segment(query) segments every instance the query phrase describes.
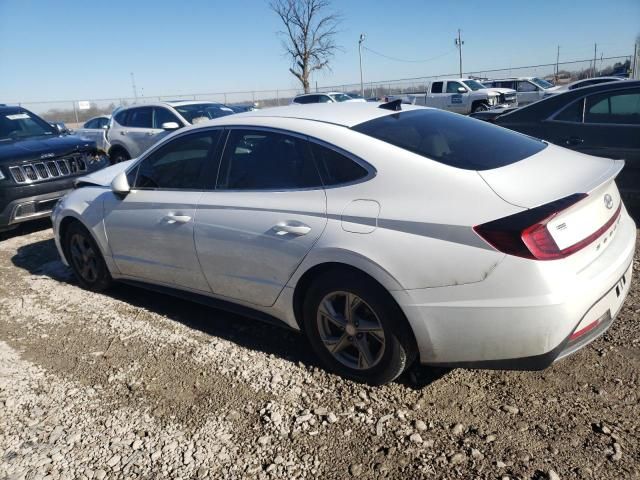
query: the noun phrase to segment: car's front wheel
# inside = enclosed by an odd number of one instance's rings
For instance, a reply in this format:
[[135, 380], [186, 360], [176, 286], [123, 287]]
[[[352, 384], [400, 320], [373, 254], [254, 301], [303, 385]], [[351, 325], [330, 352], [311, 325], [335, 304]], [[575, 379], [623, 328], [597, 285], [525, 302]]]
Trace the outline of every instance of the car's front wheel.
[[342, 376], [361, 382], [377, 385], [388, 383], [400, 375], [414, 358], [415, 352], [404, 316], [389, 294], [376, 282], [367, 276], [351, 270], [328, 272], [317, 279], [308, 290], [304, 304], [304, 329], [314, 350], [328, 368]]
[[79, 284], [86, 289], [94, 291], [103, 291], [110, 287], [112, 283], [112, 279], [98, 245], [85, 227], [75, 221], [72, 225], [70, 225], [65, 233], [63, 241], [63, 246], [67, 260], [70, 265]]

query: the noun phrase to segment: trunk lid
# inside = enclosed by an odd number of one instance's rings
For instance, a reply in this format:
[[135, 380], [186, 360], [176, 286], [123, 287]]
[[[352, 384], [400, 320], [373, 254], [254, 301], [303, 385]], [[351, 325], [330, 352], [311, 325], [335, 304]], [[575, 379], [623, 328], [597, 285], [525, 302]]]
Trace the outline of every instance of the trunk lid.
[[497, 169], [478, 171], [478, 173], [497, 195], [511, 204], [525, 208], [532, 208], [578, 193], [590, 193], [605, 183], [614, 180], [624, 165], [624, 161], [607, 159], [583, 154], [549, 144], [546, 148], [528, 158]]
[[576, 194], [585, 195], [566, 208], [561, 208], [545, 218], [536, 222], [540, 229], [544, 227], [562, 255], [558, 258], [566, 257], [574, 270], [579, 271], [602, 254], [611, 243], [621, 216], [622, 201], [615, 182], [616, 177], [624, 165], [623, 161], [593, 157], [550, 145], [546, 149], [519, 162], [497, 169], [478, 172], [488, 185], [502, 198], [509, 203], [529, 209], [540, 210], [553, 203]]

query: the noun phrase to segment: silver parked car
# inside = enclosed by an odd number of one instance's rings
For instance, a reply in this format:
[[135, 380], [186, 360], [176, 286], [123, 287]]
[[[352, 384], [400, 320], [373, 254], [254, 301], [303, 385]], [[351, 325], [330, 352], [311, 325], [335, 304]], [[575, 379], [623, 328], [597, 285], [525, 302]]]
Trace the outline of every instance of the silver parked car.
[[295, 97], [291, 102], [293, 104], [302, 104], [325, 103], [359, 102], [366, 102], [366, 100], [359, 96], [353, 96], [340, 92], [324, 92], [320, 93], [316, 93], [302, 94]]
[[118, 163], [138, 156], [173, 130], [204, 121], [230, 115], [234, 113], [232, 109], [222, 104], [210, 102], [194, 101], [168, 101], [157, 103], [131, 106], [119, 109], [113, 115], [107, 133], [107, 140], [109, 144], [108, 152], [112, 163]]
[[399, 101], [378, 106], [368, 103], [291, 106], [233, 115], [177, 132], [138, 158], [86, 176], [57, 206], [52, 216], [58, 250], [82, 286], [99, 292], [118, 280], [216, 305], [232, 305], [303, 331], [325, 365], [346, 377], [375, 384], [391, 381], [417, 358], [423, 364], [484, 368], [541, 369], [587, 344], [611, 326], [629, 290], [637, 229], [622, 202], [614, 180], [624, 162], [580, 154], [497, 126], [438, 109], [399, 105]]
[[109, 143], [106, 138], [106, 134], [111, 116], [112, 115], [101, 115], [92, 118], [86, 121], [81, 128], [76, 129], [74, 133], [82, 137], [96, 142], [96, 147], [105, 153], [109, 151]]

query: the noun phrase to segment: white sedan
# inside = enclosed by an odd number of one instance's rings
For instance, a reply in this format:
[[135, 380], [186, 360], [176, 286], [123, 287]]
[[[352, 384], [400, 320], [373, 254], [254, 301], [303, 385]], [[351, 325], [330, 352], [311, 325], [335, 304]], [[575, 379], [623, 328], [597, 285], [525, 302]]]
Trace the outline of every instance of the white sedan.
[[355, 380], [378, 385], [393, 380], [415, 360], [428, 365], [540, 370], [593, 340], [611, 325], [629, 290], [636, 229], [620, 198], [615, 180], [624, 163], [577, 153], [490, 124], [439, 110], [390, 103], [379, 106], [367, 103], [291, 106], [229, 116], [175, 132], [137, 158], [84, 177], [56, 208], [52, 216], [57, 247], [83, 287], [96, 291], [106, 290], [113, 281], [127, 282], [225, 308], [241, 309], [254, 317], [274, 319], [305, 334], [314, 350], [329, 369]]

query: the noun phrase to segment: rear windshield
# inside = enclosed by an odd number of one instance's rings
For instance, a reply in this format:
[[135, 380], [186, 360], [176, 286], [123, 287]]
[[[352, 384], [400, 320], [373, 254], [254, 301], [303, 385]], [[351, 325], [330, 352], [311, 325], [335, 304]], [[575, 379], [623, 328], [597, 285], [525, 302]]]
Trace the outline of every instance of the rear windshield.
[[486, 122], [469, 118], [459, 114], [433, 109], [415, 109], [374, 119], [352, 127], [354, 130], [428, 158], [453, 167], [470, 170], [487, 170], [497, 168], [517, 162], [542, 150], [547, 146], [543, 142]]

